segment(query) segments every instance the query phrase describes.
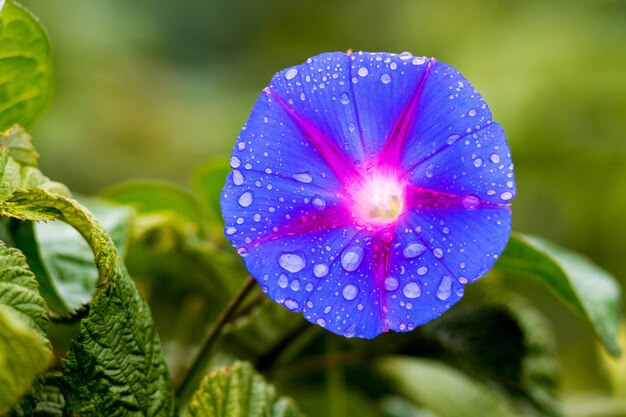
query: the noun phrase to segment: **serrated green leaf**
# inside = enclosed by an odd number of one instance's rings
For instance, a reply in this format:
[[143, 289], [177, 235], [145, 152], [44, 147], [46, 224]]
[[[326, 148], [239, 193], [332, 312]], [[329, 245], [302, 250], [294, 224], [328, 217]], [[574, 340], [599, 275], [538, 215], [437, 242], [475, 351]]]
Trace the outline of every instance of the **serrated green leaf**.
[[249, 363], [238, 362], [232, 365], [220, 368], [210, 374], [203, 382], [192, 398], [187, 415], [191, 417], [294, 417], [302, 416], [292, 399], [284, 397], [278, 397], [273, 386], [267, 383], [254, 369]]
[[18, 250], [13, 248], [8, 248], [0, 240], [0, 304], [10, 309], [41, 336], [44, 340], [47, 336], [48, 319], [46, 307], [44, 300], [39, 293], [38, 285], [35, 277], [28, 267], [25, 256]]
[[194, 173], [192, 177], [192, 186], [201, 205], [206, 214], [205, 219], [206, 224], [208, 224], [210, 228], [221, 231], [223, 228], [223, 222], [221, 214], [220, 201], [220, 195], [221, 191], [224, 186], [227, 174], [231, 171], [230, 167], [225, 160], [208, 161], [199, 167]]
[[52, 357], [51, 351], [46, 342], [36, 331], [22, 320], [23, 316], [15, 314], [13, 310], [5, 305], [0, 305], [0, 415], [3, 415], [11, 409], [31, 386], [38, 375], [47, 369]]
[[0, 134], [0, 146], [7, 147], [10, 151], [9, 155], [18, 163], [23, 166], [28, 166], [37, 167], [39, 156], [32, 144], [32, 138], [24, 129], [17, 125], [9, 129], [5, 132]]
[[47, 374], [39, 377], [28, 393], [23, 397], [21, 402], [13, 409], [12, 417], [29, 417], [33, 416], [44, 417], [63, 417], [65, 410], [65, 400], [61, 390], [61, 382], [60, 375], [54, 374]]
[[[54, 310], [63, 313], [70, 313], [89, 301], [95, 292], [98, 273], [93, 261], [93, 252], [87, 243], [74, 228], [61, 222], [22, 223], [15, 234], [15, 243], [26, 255], [41, 284], [46, 297]], [[124, 254], [128, 245], [131, 224], [132, 212], [129, 208], [110, 204], [91, 198], [81, 197], [80, 202], [86, 206], [104, 227], [114, 242], [120, 256]]]
[[614, 277], [582, 255], [566, 249], [537, 237], [513, 233], [508, 244], [496, 265], [501, 269], [538, 278], [559, 296], [561, 300], [590, 325], [597, 336], [603, 343], [608, 352], [615, 356], [621, 354], [615, 339], [619, 322], [621, 290]]
[[32, 14], [12, 0], [7, 0], [0, 14], [0, 132], [15, 124], [28, 127], [32, 126], [45, 110], [51, 96], [53, 88], [53, 69], [50, 45], [45, 31], [36, 18]]
[[411, 400], [432, 410], [442, 417], [519, 417], [512, 404], [500, 393], [459, 371], [438, 361], [426, 359], [395, 357], [380, 360], [377, 365], [380, 371], [394, 382], [399, 392]]
[[164, 182], [130, 182], [111, 187], [104, 190], [100, 193], [102, 197], [123, 204], [131, 205], [141, 214], [155, 213], [167, 211], [174, 213], [196, 225], [202, 224], [202, 215], [198, 204], [193, 195], [186, 190], [176, 185]]
[[159, 340], [147, 306], [125, 269], [121, 268], [104, 291], [96, 295], [91, 305], [88, 317], [81, 322], [78, 338], [72, 345], [63, 364], [64, 382], [64, 393], [68, 406], [75, 414], [83, 416], [172, 416], [174, 412], [172, 388]]

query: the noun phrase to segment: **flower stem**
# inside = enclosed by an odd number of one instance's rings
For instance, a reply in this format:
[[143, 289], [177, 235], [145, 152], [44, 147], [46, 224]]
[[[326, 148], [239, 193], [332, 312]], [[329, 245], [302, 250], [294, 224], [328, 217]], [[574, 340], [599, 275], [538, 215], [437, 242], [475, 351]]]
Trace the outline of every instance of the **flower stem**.
[[235, 312], [254, 286], [255, 281], [250, 275], [240, 289], [223, 311], [203, 340], [199, 351], [183, 380], [176, 391], [177, 403], [179, 409], [184, 408], [190, 399], [193, 393], [198, 387], [202, 379], [206, 374], [212, 348], [224, 327], [232, 318]]

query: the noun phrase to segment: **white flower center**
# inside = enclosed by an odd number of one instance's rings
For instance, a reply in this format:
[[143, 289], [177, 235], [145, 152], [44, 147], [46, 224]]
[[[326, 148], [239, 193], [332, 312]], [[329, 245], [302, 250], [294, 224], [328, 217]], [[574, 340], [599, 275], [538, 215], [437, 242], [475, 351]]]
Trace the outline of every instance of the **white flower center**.
[[354, 202], [354, 208], [353, 213], [358, 220], [367, 224], [380, 225], [388, 224], [393, 222], [403, 213], [404, 197], [404, 188], [401, 183], [394, 178], [375, 174], [366, 179], [353, 190], [352, 195]]

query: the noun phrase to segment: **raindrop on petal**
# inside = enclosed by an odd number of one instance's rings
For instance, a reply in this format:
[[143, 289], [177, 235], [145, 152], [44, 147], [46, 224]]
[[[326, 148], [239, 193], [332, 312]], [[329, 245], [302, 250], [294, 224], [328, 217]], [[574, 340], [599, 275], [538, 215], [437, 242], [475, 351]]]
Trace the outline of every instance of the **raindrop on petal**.
[[411, 299], [418, 298], [421, 294], [421, 289], [419, 283], [415, 281], [411, 281], [406, 284], [403, 288], [403, 293], [406, 297]]
[[359, 266], [362, 260], [363, 256], [363, 249], [359, 246], [353, 246], [348, 248], [342, 253], [341, 258], [341, 262], [342, 266], [346, 271], [351, 272], [356, 270]]
[[349, 301], [355, 299], [359, 292], [358, 288], [355, 285], [349, 284], [343, 288], [342, 294], [345, 299]]
[[468, 210], [475, 210], [479, 207], [480, 203], [480, 200], [475, 196], [469, 195], [464, 197], [462, 203], [464, 208]]
[[420, 243], [416, 242], [414, 242], [409, 244], [405, 247], [403, 251], [403, 255], [407, 258], [413, 258], [417, 257], [426, 251], [426, 247]]
[[448, 299], [451, 293], [453, 280], [450, 276], [444, 276], [438, 288], [436, 295], [440, 300], [444, 301]]
[[344, 92], [344, 93], [341, 94], [340, 98], [340, 102], [343, 104], [348, 104], [350, 101], [348, 94]]
[[294, 78], [298, 73], [298, 69], [294, 68], [290, 69], [285, 73], [285, 79], [290, 80]]
[[315, 265], [313, 271], [314, 275], [318, 278], [321, 278], [328, 274], [329, 269], [327, 265], [322, 263], [320, 263]]
[[500, 194], [500, 197], [501, 199], [506, 201], [510, 200], [513, 196], [513, 194], [512, 193], [507, 191]]
[[280, 266], [286, 270], [293, 273], [301, 271], [306, 265], [304, 254], [292, 253], [281, 253], [278, 260]]
[[322, 210], [326, 207], [326, 203], [324, 199], [322, 197], [315, 195], [317, 196], [313, 196], [312, 201], [312, 206], [318, 210]]
[[238, 201], [239, 205], [240, 205], [245, 208], [246, 207], [250, 206], [253, 200], [253, 196], [252, 192], [248, 191], [246, 192], [245, 192], [239, 197]]
[[385, 290], [390, 291], [396, 291], [399, 286], [399, 282], [397, 278], [393, 277], [390, 276], [385, 279], [384, 284]]
[[366, 77], [369, 73], [368, 69], [364, 67], [362, 67], [358, 69], [358, 75], [362, 77]]
[[311, 183], [313, 179], [310, 173], [305, 172], [303, 173], [297, 173], [292, 175], [293, 178], [300, 182], [305, 183]]
[[391, 81], [391, 76], [388, 74], [386, 73], [381, 75], [380, 79], [383, 84], [389, 84]]
[[284, 306], [291, 311], [296, 311], [298, 310], [300, 306], [298, 302], [298, 301], [295, 300], [290, 298], [286, 298], [283, 303]]

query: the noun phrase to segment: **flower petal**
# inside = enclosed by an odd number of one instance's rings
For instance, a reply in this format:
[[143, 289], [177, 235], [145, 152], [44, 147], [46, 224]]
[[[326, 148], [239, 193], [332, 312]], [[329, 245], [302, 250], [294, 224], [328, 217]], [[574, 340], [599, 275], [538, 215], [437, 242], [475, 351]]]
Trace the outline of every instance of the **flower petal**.
[[486, 273], [493, 265], [507, 243], [511, 227], [511, 215], [508, 207], [494, 207], [471, 210], [461, 207], [447, 207], [445, 208], [426, 208], [407, 213], [402, 221], [397, 225], [396, 238], [390, 258], [389, 272], [385, 279], [387, 322], [389, 329], [399, 331], [408, 331], [437, 317], [448, 309], [462, 297], [464, 285], [475, 281]]
[[413, 184], [430, 190], [476, 199], [476, 205], [481, 201], [499, 204], [505, 204], [515, 197], [516, 192], [512, 161], [509, 148], [505, 140], [503, 129], [496, 123], [491, 123], [485, 127], [457, 140], [453, 144], [446, 147], [430, 157], [411, 171], [408, 175], [408, 180]]
[[295, 236], [287, 236], [252, 247], [246, 253], [244, 259], [247, 268], [253, 276], [257, 277], [264, 291], [274, 300], [292, 311], [302, 312], [306, 319], [335, 333], [348, 337], [372, 338], [383, 331], [383, 324], [379, 303], [379, 290], [372, 279], [371, 239], [366, 232], [359, 231], [353, 227], [340, 227], [327, 230], [309, 232]]

